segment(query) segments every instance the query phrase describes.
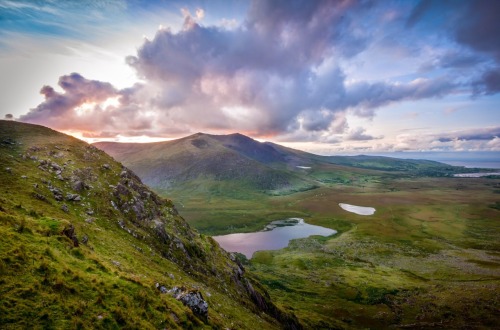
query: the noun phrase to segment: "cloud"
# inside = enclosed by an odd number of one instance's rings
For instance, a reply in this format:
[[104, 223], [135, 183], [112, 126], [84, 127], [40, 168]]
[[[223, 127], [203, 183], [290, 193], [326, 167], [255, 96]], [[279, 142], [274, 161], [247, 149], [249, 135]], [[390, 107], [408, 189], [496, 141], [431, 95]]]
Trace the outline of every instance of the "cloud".
[[457, 41], [474, 49], [482, 52], [492, 54], [500, 62], [500, 40], [498, 37], [498, 31], [500, 31], [500, 20], [497, 18], [500, 11], [500, 2], [496, 0], [480, 0], [482, 1], [466, 2], [467, 6], [461, 16], [455, 30], [455, 37]]
[[479, 94], [491, 95], [500, 92], [500, 66], [490, 70], [483, 73], [481, 77], [473, 83], [474, 91], [476, 95]]
[[[88, 129], [102, 126], [103, 122], [98, 119], [111, 120], [110, 116], [101, 116], [101, 118], [95, 118], [98, 113], [104, 114], [104, 109], [98, 108], [96, 104], [118, 95], [118, 91], [109, 83], [86, 79], [77, 73], [74, 73], [60, 77], [58, 84], [62, 89], [62, 93], [56, 91], [50, 86], [43, 86], [40, 92], [45, 98], [45, 101], [40, 104], [35, 108], [31, 109], [27, 114], [20, 117], [20, 121], [39, 123], [59, 129], [65, 129], [84, 128], [80, 125], [85, 121]], [[84, 115], [86, 113], [92, 113], [92, 117]], [[78, 108], [83, 113], [78, 115]]]
[[366, 129], [365, 129], [361, 127], [357, 127], [349, 132], [346, 137], [346, 140], [351, 141], [367, 141], [376, 139], [380, 139], [382, 137], [375, 137], [366, 133]]
[[452, 132], [448, 133], [437, 136], [437, 139], [441, 142], [447, 142], [457, 140], [467, 140], [465, 141], [474, 140], [492, 140], [496, 138], [496, 137], [500, 137], [500, 127], [491, 127], [489, 128], [474, 129]]
[[[152, 39], [145, 39], [135, 55], [126, 57], [127, 64], [133, 68], [142, 82], [124, 89], [118, 89], [106, 82], [88, 79], [77, 73], [59, 77], [60, 92], [47, 85], [40, 90], [46, 99], [19, 119], [47, 125], [62, 130], [83, 130], [88, 137], [108, 137], [126, 132], [130, 135], [177, 136], [198, 131], [223, 132], [238, 131], [258, 137], [273, 136], [280, 140], [337, 142], [346, 139], [352, 141], [376, 140], [362, 128], [349, 129], [347, 114], [368, 119], [374, 117], [379, 108], [399, 102], [445, 97], [468, 84], [452, 69], [473, 67], [484, 60], [477, 53], [453, 50], [432, 61], [429, 70], [449, 67], [448, 71], [419, 76], [416, 72], [386, 80], [357, 80], [349, 79], [345, 63], [368, 51], [376, 39], [374, 29], [367, 28], [375, 21], [370, 18], [374, 9], [384, 12], [386, 4], [372, 4], [362, 1], [273, 1], [255, 0], [250, 3], [246, 18], [237, 25], [202, 25], [206, 14], [203, 9], [182, 9], [183, 27], [178, 32], [168, 28], [160, 28]], [[407, 19], [407, 29], [415, 27], [434, 10], [434, 2], [421, 2]], [[498, 88], [496, 73], [492, 71], [475, 80], [477, 94], [497, 92]], [[395, 20], [384, 20], [385, 24], [405, 24]], [[401, 35], [391, 30], [391, 39]]]
[[11, 114], [6, 114], [4, 119], [7, 120], [13, 120], [14, 118], [15, 117]]

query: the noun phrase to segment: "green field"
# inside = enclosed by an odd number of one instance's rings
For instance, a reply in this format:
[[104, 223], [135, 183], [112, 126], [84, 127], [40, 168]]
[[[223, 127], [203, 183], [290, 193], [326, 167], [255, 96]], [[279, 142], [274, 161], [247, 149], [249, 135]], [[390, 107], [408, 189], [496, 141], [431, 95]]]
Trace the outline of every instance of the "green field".
[[[247, 269], [257, 276], [270, 293], [272, 298], [284, 308], [294, 312], [307, 328], [323, 329], [338, 328], [386, 328], [392, 326], [414, 329], [433, 328], [468, 328], [489, 329], [499, 325], [500, 291], [500, 180], [483, 178], [445, 178], [423, 177], [408, 174], [358, 170], [332, 170], [325, 166], [309, 174], [324, 182], [320, 188], [299, 193], [277, 196], [261, 193], [242, 195], [235, 186], [233, 195], [227, 193], [232, 188], [221, 184], [220, 189], [224, 194], [211, 191], [204, 193], [196, 189], [170, 192], [169, 196], [176, 200], [180, 213], [202, 232], [212, 234], [260, 230], [269, 221], [292, 216], [303, 217], [309, 223], [339, 230], [338, 234], [327, 238], [313, 237], [292, 241], [288, 248], [282, 250], [257, 252], [247, 264]], [[338, 206], [340, 202], [377, 208], [374, 216], [362, 216], [346, 212]]]
[[[135, 171], [158, 192], [174, 201], [181, 215], [202, 233], [212, 235], [261, 230], [269, 222], [290, 217], [302, 217], [309, 223], [335, 229], [339, 234], [329, 237], [313, 237], [292, 241], [287, 249], [257, 252], [250, 261], [244, 260], [249, 271], [257, 277], [281, 306], [297, 315], [306, 328], [384, 329], [391, 327], [422, 329], [429, 328], [494, 328], [500, 321], [500, 178], [453, 178], [454, 173], [479, 171], [426, 160], [405, 160], [386, 157], [362, 156], [319, 156], [273, 144], [261, 143], [241, 135], [215, 136], [199, 134], [172, 142], [146, 145], [105, 144], [100, 146]], [[361, 216], [341, 210], [338, 202], [377, 208], [374, 216]]]

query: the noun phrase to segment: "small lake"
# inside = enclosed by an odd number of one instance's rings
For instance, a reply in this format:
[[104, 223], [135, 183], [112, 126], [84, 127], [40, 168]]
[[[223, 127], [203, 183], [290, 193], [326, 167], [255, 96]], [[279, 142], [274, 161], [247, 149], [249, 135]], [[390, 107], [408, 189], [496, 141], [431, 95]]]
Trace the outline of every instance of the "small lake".
[[305, 223], [303, 219], [299, 218], [291, 218], [289, 219], [274, 221], [267, 225], [263, 231], [248, 233], [239, 233], [217, 236], [212, 236], [224, 250], [231, 252], [238, 252], [244, 254], [249, 260], [255, 251], [264, 250], [274, 250], [281, 249], [287, 246], [290, 240], [295, 239], [308, 237], [313, 235], [328, 236], [338, 233], [332, 229]]
[[500, 175], [500, 172], [491, 172], [487, 173], [481, 172], [483, 173], [466, 173], [456, 174], [452, 175], [455, 177], [468, 178], [477, 178], [487, 176], [491, 176], [496, 175], [496, 176]]
[[372, 215], [376, 212], [375, 208], [371, 207], [367, 207], [359, 206], [343, 203], [339, 203], [339, 206], [346, 211], [360, 215]]

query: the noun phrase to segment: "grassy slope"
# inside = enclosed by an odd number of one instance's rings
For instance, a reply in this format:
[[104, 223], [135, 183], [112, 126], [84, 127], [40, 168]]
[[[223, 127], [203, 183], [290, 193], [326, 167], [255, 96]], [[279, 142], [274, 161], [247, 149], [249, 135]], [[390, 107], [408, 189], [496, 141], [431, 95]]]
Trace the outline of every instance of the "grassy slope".
[[[277, 321], [266, 315], [253, 303], [246, 284], [248, 279], [259, 296], [259, 285], [247, 276], [237, 275], [239, 267], [210, 239], [192, 230], [176, 212], [170, 201], [160, 199], [141, 184], [135, 176], [102, 152], [80, 141], [40, 126], [0, 121], [0, 329], [41, 327], [46, 328], [136, 328], [142, 329], [173, 328], [279, 328]], [[198, 316], [169, 294], [163, 294], [154, 286], [158, 282], [169, 289], [175, 286], [200, 291], [209, 305], [208, 319]], [[293, 318], [276, 310], [262, 292], [261, 298], [269, 313], [281, 318], [282, 324], [293, 324]], [[80, 245], [76, 248], [73, 241], [61, 233], [72, 224]], [[68, 201], [66, 197], [68, 193], [80, 195], [81, 201]], [[63, 201], [56, 200], [53, 188], [60, 190]], [[62, 170], [60, 179], [51, 164], [57, 164]], [[74, 186], [76, 178], [85, 185], [79, 188]]]
[[[499, 325], [500, 261], [499, 193], [500, 181], [496, 179], [437, 178], [463, 169], [432, 162], [420, 161], [401, 162], [390, 158], [353, 157], [340, 164], [324, 163], [323, 158], [277, 146], [291, 166], [309, 166], [313, 168], [301, 170], [302, 174], [320, 183], [319, 189], [283, 196], [271, 196], [254, 191], [245, 193], [230, 184], [220, 183], [207, 189], [203, 182], [193, 181], [179, 189], [170, 190], [181, 203], [180, 211], [193, 225], [207, 233], [221, 233], [239, 231], [252, 231], [263, 227], [269, 221], [289, 216], [302, 216], [310, 223], [338, 229], [340, 234], [327, 238], [311, 238], [293, 241], [286, 250], [258, 252], [249, 263], [249, 267], [283, 308], [291, 310], [310, 328], [384, 329], [390, 327], [423, 329], [432, 328], [466, 328], [489, 329]], [[374, 216], [364, 217], [348, 213], [338, 207], [339, 202], [375, 207], [377, 211]]]
[[[215, 136], [198, 133], [178, 140], [147, 144], [96, 143], [95, 145], [108, 153], [132, 169], [150, 186], [160, 192], [166, 192], [175, 187], [180, 187], [193, 181], [203, 183], [203, 189], [209, 189], [221, 182], [234, 184], [239, 192], [256, 191], [263, 192], [276, 189], [288, 190], [297, 187], [310, 187], [312, 183], [290, 172], [271, 167], [269, 163], [261, 161], [268, 151], [258, 149], [268, 147], [240, 135], [235, 135], [228, 139], [223, 139], [227, 136]], [[240, 141], [239, 136], [249, 140], [256, 149]]]
[[[292, 209], [310, 214], [308, 222], [340, 230], [341, 234], [326, 238], [311, 238], [293, 241], [288, 248], [277, 251], [257, 252], [251, 262], [251, 268], [270, 291], [273, 298], [296, 313], [307, 326], [318, 328], [386, 328], [390, 326], [402, 326], [406, 328], [473, 328], [488, 329], [500, 325], [498, 309], [500, 305], [500, 212], [494, 207], [498, 197], [499, 180], [477, 179], [405, 179], [385, 178], [382, 182], [358, 188], [346, 185], [334, 185], [317, 190], [281, 198], [280, 203], [285, 203]], [[375, 216], [365, 217], [348, 213], [337, 207], [339, 202], [376, 207]]]

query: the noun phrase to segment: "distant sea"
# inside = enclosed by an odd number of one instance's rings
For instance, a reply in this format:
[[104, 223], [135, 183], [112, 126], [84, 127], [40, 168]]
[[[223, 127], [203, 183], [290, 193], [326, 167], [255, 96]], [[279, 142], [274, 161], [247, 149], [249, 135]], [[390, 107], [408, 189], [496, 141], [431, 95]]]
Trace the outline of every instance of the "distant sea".
[[364, 153], [367, 155], [375, 155], [406, 159], [423, 159], [436, 161], [456, 166], [463, 166], [469, 168], [479, 168], [500, 169], [500, 152], [388, 152], [386, 153]]

